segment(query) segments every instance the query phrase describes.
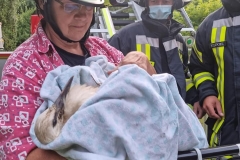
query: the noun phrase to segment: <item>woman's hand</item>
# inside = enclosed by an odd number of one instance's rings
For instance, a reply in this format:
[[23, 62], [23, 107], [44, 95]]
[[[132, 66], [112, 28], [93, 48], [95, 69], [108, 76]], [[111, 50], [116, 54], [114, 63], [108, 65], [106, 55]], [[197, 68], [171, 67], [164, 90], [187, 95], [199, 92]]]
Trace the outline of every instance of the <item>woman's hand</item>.
[[37, 149], [32, 150], [27, 157], [26, 160], [68, 160], [58, 154], [54, 151], [48, 150], [43, 150], [39, 148], [35, 148]]
[[137, 51], [131, 51], [133, 52], [129, 52], [120, 63], [114, 70], [108, 72], [109, 75], [113, 72], [117, 70], [118, 70], [119, 67], [125, 65], [130, 64], [134, 64], [138, 65], [138, 66], [146, 71], [151, 75], [156, 74], [156, 72], [154, 68], [151, 64], [150, 62], [144, 53]]

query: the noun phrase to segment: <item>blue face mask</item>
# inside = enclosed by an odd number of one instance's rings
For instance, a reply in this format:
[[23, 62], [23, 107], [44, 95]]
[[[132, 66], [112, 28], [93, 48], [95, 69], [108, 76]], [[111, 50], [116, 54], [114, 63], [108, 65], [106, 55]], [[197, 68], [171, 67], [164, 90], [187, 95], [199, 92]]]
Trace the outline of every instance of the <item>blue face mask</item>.
[[172, 5], [156, 5], [152, 6], [149, 6], [149, 17], [153, 19], [159, 19], [157, 20], [163, 19], [167, 19], [171, 13]]

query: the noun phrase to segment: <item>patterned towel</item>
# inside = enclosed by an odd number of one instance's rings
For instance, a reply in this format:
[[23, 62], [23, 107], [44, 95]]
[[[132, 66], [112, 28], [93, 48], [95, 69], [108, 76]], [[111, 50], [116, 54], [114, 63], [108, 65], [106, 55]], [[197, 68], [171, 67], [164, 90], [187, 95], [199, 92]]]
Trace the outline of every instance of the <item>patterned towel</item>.
[[[124, 160], [127, 158], [130, 160], [173, 160], [177, 159], [178, 151], [188, 150], [194, 148], [206, 148], [208, 145], [204, 131], [199, 121], [193, 112], [184, 102], [178, 92], [177, 86], [174, 77], [168, 74], [160, 74], [151, 76], [144, 70], [133, 64], [120, 67], [119, 70], [114, 72], [108, 77], [106, 72], [114, 68], [113, 64], [109, 64], [104, 56], [95, 56], [87, 59], [86, 66], [78, 66], [74, 67], [60, 66], [48, 74], [42, 87], [40, 94], [45, 101], [38, 110], [36, 114], [31, 127], [30, 134], [34, 142], [39, 148], [55, 150], [61, 155], [69, 159], [94, 160]], [[34, 131], [34, 124], [37, 117], [42, 112], [48, 107], [50, 107], [58, 96], [68, 80], [74, 74], [73, 84], [84, 83], [95, 86], [101, 83], [101, 87], [95, 96], [85, 102], [81, 107], [67, 122], [63, 128], [61, 134], [52, 142], [46, 145], [41, 144], [36, 137]]]

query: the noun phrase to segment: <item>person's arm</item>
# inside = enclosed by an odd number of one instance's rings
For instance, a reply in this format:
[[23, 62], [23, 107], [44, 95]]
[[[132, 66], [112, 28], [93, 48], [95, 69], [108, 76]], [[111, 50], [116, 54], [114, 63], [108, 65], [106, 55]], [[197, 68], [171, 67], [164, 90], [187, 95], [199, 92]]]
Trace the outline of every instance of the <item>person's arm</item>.
[[209, 45], [210, 45], [210, 40], [211, 30], [206, 30], [207, 26], [205, 24], [207, 23], [202, 23], [197, 32], [195, 41], [190, 59], [189, 69], [193, 77], [194, 83], [196, 88], [197, 88], [199, 95], [200, 104], [205, 110], [210, 117], [218, 119], [222, 117], [223, 115], [220, 102], [217, 98], [218, 94], [216, 87], [215, 77], [214, 72], [214, 66], [215, 62], [212, 51]]
[[30, 152], [26, 159], [27, 160], [65, 160], [67, 159], [63, 157], [58, 154], [54, 151], [48, 150], [44, 150], [37, 148], [36, 148]]
[[33, 142], [29, 134], [30, 127], [34, 116], [37, 110], [43, 101], [39, 95], [41, 86], [44, 79], [48, 71], [52, 70], [54, 66], [50, 65], [42, 66], [40, 62], [45, 62], [45, 64], [50, 64], [49, 57], [39, 53], [32, 47], [28, 48], [28, 43], [23, 46], [17, 48], [19, 49], [13, 52], [6, 62], [4, 68], [2, 72], [2, 78], [0, 84], [0, 98], [4, 99], [0, 105], [0, 113], [6, 114], [6, 121], [0, 125], [7, 129], [4, 136], [0, 136], [0, 146], [3, 146], [2, 150], [6, 153], [6, 159], [25, 159], [31, 153], [32, 156], [40, 152], [36, 152], [33, 150], [37, 147]]

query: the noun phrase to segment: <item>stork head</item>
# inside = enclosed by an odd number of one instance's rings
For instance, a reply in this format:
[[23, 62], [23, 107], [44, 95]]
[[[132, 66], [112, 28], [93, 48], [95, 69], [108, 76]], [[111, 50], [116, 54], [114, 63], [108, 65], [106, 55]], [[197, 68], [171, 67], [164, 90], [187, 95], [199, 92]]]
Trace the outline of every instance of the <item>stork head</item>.
[[35, 132], [36, 136], [41, 143], [43, 144], [47, 144], [54, 140], [60, 133], [63, 126], [65, 122], [64, 117], [65, 100], [68, 93], [70, 89], [73, 78], [72, 76], [67, 83], [63, 90], [52, 106], [44, 111], [45, 112], [41, 113], [37, 119], [35, 126]]

